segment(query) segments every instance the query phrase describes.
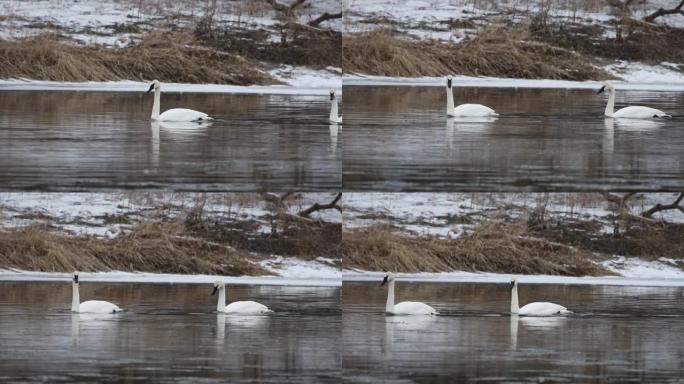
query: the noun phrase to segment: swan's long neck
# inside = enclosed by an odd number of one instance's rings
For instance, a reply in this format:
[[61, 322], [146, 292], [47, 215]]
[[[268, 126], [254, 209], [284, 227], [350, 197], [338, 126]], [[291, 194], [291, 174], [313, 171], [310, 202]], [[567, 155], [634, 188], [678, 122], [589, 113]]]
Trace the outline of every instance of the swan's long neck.
[[80, 304], [79, 287], [77, 283], [72, 281], [72, 299], [71, 310], [74, 312], [78, 312]]
[[516, 283], [511, 290], [511, 313], [513, 314], [517, 314], [519, 313], [518, 292], [518, 288]]
[[218, 301], [217, 306], [217, 310], [218, 312], [222, 312], [225, 310], [226, 306], [226, 302], [225, 287], [223, 287], [219, 289]]
[[605, 116], [608, 117], [612, 117], [614, 116], [614, 112], [615, 92], [613, 91], [612, 90], [609, 94], [608, 100], [605, 111]]
[[339, 119], [338, 108], [338, 102], [336, 97], [334, 97], [331, 103], [331, 105], [330, 118], [329, 116], [330, 121], [336, 121]]
[[447, 95], [447, 102], [446, 111], [447, 115], [450, 115], [454, 113], [454, 105], [453, 88], [449, 87], [446, 87]]
[[152, 112], [151, 117], [152, 120], [158, 120], [160, 112], [160, 88], [156, 88], [154, 92], [154, 100]]
[[394, 304], [395, 300], [394, 295], [394, 290], [395, 282], [391, 280], [388, 284], [388, 295], [387, 299], [385, 312], [388, 313], [392, 313], [394, 310]]

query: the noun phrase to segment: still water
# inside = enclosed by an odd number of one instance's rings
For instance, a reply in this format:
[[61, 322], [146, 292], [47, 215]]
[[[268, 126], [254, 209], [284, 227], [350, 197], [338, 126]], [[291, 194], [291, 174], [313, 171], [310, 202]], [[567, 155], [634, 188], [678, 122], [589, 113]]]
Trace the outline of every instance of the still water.
[[494, 121], [467, 121], [445, 117], [446, 99], [445, 88], [439, 87], [344, 86], [344, 103], [345, 135], [343, 161], [343, 185], [346, 190], [419, 191], [496, 191], [545, 190], [556, 191], [612, 189], [631, 190], [674, 190], [684, 188], [684, 92], [617, 91], [616, 108], [632, 105], [643, 105], [660, 109], [675, 117], [667, 121], [612, 120], [603, 118], [606, 97], [589, 90], [465, 88], [454, 89], [456, 103], [481, 103], [493, 108], [501, 115]]
[[533, 301], [551, 301], [564, 305], [575, 312], [573, 316], [558, 318], [530, 318], [510, 316], [510, 288], [508, 284], [475, 284], [403, 283], [399, 281], [396, 287], [397, 301], [422, 301], [435, 307], [442, 315], [430, 317], [387, 316], [383, 314], [387, 291], [376, 283], [343, 283], [343, 301], [343, 374], [346, 382], [442, 383], [461, 382], [581, 382], [585, 383], [628, 382], [678, 382], [684, 374], [684, 346], [680, 336], [684, 331], [684, 288], [660, 288], [611, 286], [521, 285], [519, 291], [520, 305]]
[[0, 185], [1, 189], [70, 190], [84, 190], [132, 188], [190, 190], [252, 191], [259, 190], [338, 190], [341, 185], [341, 160], [337, 129], [328, 125], [329, 103], [328, 96], [223, 94], [162, 93], [161, 111], [179, 106], [204, 111], [217, 119], [210, 124], [180, 123], [150, 123], [153, 95], [142, 92], [4, 91], [0, 93]]
[[80, 288], [81, 300], [97, 298], [114, 302], [126, 311], [115, 315], [72, 314], [69, 310], [71, 298], [71, 285], [66, 283], [0, 283], [0, 381], [5, 382], [235, 382], [271, 383], [292, 381], [310, 383], [340, 382], [341, 364], [338, 344], [341, 328], [339, 288], [278, 286], [227, 286], [227, 301], [255, 300], [268, 306], [276, 312], [265, 316], [242, 317], [215, 313], [216, 296], [210, 296], [213, 285], [165, 284], [98, 284], [83, 282]]

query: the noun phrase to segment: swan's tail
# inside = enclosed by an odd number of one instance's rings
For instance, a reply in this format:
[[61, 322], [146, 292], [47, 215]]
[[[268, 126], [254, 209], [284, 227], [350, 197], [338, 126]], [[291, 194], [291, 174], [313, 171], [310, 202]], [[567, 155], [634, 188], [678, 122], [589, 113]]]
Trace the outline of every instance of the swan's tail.
[[561, 313], [559, 314], [563, 315], [567, 315], [574, 314], [574, 312], [566, 309], [563, 310], [559, 312]]

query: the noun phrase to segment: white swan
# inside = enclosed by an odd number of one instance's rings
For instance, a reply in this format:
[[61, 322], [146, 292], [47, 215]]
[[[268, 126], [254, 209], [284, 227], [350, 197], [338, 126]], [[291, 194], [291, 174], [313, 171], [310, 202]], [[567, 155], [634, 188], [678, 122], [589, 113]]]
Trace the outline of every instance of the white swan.
[[454, 100], [452, 86], [452, 76], [447, 76], [447, 85], [446, 89], [447, 93], [447, 108], [446, 112], [447, 116], [458, 117], [484, 117], [499, 116], [493, 109], [480, 104], [462, 104], [454, 108]]
[[338, 103], [337, 98], [335, 94], [335, 91], [331, 89], [330, 92], [331, 109], [329, 119], [330, 122], [340, 124], [342, 123], [342, 116], [338, 116]]
[[615, 94], [615, 89], [613, 85], [605, 83], [597, 93], [598, 94], [605, 92], [609, 95], [608, 100], [604, 114], [607, 117], [617, 118], [640, 119], [670, 118], [671, 116], [659, 110], [653, 108], [640, 106], [629, 106], [614, 112]]
[[389, 271], [385, 276], [380, 286], [382, 286], [388, 283], [388, 294], [385, 311], [387, 314], [398, 315], [434, 315], [438, 314], [435, 309], [428, 305], [420, 302], [402, 302], [395, 305], [394, 293], [395, 275]]
[[79, 286], [79, 272], [74, 272], [72, 283], [72, 303], [71, 308], [72, 312], [83, 313], [92, 313], [109, 314], [123, 311], [122, 309], [116, 305], [106, 301], [91, 300], [80, 303]]
[[205, 113], [189, 109], [179, 108], [170, 109], [160, 114], [160, 90], [161, 86], [159, 80], [154, 80], [147, 92], [148, 93], [154, 90], [154, 100], [151, 118], [152, 120], [161, 121], [185, 121], [183, 122], [194, 121], [208, 120], [213, 119]]
[[530, 303], [519, 309], [518, 298], [517, 282], [514, 278], [511, 282], [511, 314], [523, 316], [552, 316], [563, 315], [573, 313], [560, 305], [548, 302], [536, 302]]
[[255, 315], [266, 314], [272, 311], [262, 304], [252, 301], [240, 301], [234, 302], [226, 306], [226, 301], [225, 284], [222, 282], [216, 282], [214, 285], [214, 289], [211, 295], [215, 295], [217, 292], [219, 293], [217, 307], [217, 312], [242, 315]]

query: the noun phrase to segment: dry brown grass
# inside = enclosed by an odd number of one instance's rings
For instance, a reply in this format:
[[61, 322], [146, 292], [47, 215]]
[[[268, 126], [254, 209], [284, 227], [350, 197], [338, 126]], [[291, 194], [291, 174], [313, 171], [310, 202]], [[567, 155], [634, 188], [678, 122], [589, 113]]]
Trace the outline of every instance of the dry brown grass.
[[343, 266], [349, 268], [360, 268], [366, 270], [408, 272], [439, 272], [457, 270], [525, 274], [541, 274], [579, 276], [612, 274], [607, 270], [592, 261], [591, 254], [570, 247], [531, 237], [525, 225], [490, 221], [481, 224], [475, 232], [461, 239], [455, 240], [431, 237], [416, 237], [394, 232], [384, 226], [374, 226], [357, 230], [346, 231], [343, 235]]
[[0, 231], [0, 268], [13, 268], [26, 270], [52, 272], [70, 272], [74, 270], [91, 271], [106, 271], [111, 270], [168, 273], [237, 275], [258, 275], [269, 274], [257, 264], [251, 262], [236, 250], [189, 236], [184, 226], [179, 223], [146, 222], [137, 226], [131, 233], [112, 240], [108, 240], [87, 236], [70, 236], [50, 231], [46, 226], [37, 226], [14, 230]]
[[96, 46], [82, 46], [62, 41], [54, 35], [45, 35], [14, 41], [0, 41], [0, 78], [29, 78], [38, 80], [73, 81], [150, 80], [154, 79], [171, 82], [232, 84], [241, 85], [264, 84], [274, 84], [278, 82], [267, 74], [257, 70], [256, 64], [234, 54], [224, 53], [196, 46], [192, 34], [184, 32], [156, 31], [145, 35], [140, 43], [130, 47], [119, 49], [107, 48]]
[[493, 25], [481, 32], [475, 39], [454, 45], [433, 40], [411, 40], [398, 37], [392, 32], [386, 29], [366, 33], [345, 35], [343, 46], [343, 68], [346, 73], [359, 73], [388, 76], [441, 76], [452, 73], [465, 75], [522, 78], [536, 78], [573, 80], [608, 79], [612, 76], [591, 64], [591, 59], [569, 50], [534, 41], [527, 29]]

